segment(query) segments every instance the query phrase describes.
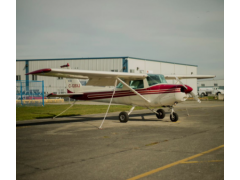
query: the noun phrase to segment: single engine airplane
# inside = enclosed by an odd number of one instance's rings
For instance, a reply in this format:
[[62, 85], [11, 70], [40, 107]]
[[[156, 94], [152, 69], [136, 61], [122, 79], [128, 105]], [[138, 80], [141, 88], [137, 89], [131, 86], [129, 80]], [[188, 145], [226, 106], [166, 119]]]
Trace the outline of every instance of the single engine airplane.
[[[198, 98], [192, 91], [193, 89], [189, 86], [182, 83], [181, 79], [197, 79], [214, 78], [216, 75], [173, 75], [151, 74], [140, 74], [134, 73], [114, 72], [92, 71], [71, 69], [68, 63], [65, 65], [61, 66], [61, 69], [53, 68], [47, 68], [34, 71], [26, 74], [27, 75], [33, 74], [34, 75], [58, 77], [66, 78], [67, 94], [49, 94], [48, 97], [69, 97], [76, 100], [86, 100], [104, 102], [110, 102], [108, 109], [109, 109], [111, 102], [119, 104], [131, 105], [132, 107], [129, 112], [121, 112], [119, 115], [120, 122], [125, 123], [129, 120], [129, 116], [136, 106], [141, 106], [146, 107], [154, 113], [158, 119], [163, 119], [165, 116], [165, 111], [162, 109], [155, 110], [150, 108], [165, 107], [169, 107], [171, 110], [170, 117], [171, 121], [176, 122], [178, 119], [178, 114], [174, 112], [173, 105], [183, 102], [191, 95], [196, 100], [200, 103], [201, 102]], [[89, 79], [87, 86], [82, 86], [79, 79]], [[168, 84], [166, 80], [171, 79], [177, 80], [176, 84]], [[108, 110], [107, 111], [105, 117], [107, 116]]]

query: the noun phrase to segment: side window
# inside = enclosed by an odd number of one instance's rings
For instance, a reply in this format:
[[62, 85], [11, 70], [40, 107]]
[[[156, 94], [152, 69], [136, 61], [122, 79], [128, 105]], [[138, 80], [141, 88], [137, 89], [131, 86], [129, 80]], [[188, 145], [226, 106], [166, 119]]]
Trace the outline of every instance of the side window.
[[116, 88], [122, 88], [123, 86], [123, 84], [121, 83], [119, 83]]
[[144, 88], [143, 81], [144, 80], [132, 80], [131, 82], [130, 80], [129, 86], [134, 89]]
[[[115, 87], [118, 88], [122, 89], [123, 88], [123, 84], [121, 82]], [[121, 80], [124, 81], [126, 83], [124, 79]]]

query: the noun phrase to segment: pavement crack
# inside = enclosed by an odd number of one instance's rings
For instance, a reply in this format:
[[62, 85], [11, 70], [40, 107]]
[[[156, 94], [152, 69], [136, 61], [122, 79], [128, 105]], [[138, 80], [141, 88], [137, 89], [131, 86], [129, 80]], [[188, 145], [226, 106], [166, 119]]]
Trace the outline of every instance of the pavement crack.
[[34, 166], [23, 163], [19, 162], [16, 163], [32, 168], [38, 170], [45, 170], [37, 167], [34, 167]]

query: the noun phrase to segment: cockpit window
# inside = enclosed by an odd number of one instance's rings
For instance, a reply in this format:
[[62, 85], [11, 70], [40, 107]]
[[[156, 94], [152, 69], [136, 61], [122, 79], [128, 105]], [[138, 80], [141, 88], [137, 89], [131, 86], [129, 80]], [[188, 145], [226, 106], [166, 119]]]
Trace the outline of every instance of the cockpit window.
[[[129, 82], [129, 86], [134, 89], [144, 88], [143, 80], [132, 80]], [[119, 83], [116, 88], [123, 88], [123, 84], [121, 83]]]
[[167, 83], [164, 76], [163, 75], [155, 74], [148, 74], [147, 80], [150, 87], [151, 86], [156, 85], [156, 84]]
[[162, 75], [160, 74], [159, 76], [161, 83], [167, 83], [166, 79], [165, 79], [164, 75]]
[[132, 82], [131, 80], [129, 84], [131, 88], [135, 89], [144, 88], [143, 81], [144, 80], [132, 80]]
[[120, 82], [116, 87], [117, 88], [122, 88], [123, 86], [124, 85]]

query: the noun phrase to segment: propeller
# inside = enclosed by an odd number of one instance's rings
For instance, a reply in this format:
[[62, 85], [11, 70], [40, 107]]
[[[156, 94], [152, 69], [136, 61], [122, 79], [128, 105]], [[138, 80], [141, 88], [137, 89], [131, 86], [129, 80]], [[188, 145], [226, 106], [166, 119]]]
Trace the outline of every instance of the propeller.
[[201, 103], [201, 102], [197, 95], [196, 95], [192, 92], [190, 92], [190, 93], [195, 100], [199, 103]]
[[[192, 90], [191, 92], [189, 92], [194, 99], [199, 103], [201, 103], [201, 102], [197, 95], [196, 96], [194, 92], [193, 94]], [[180, 82], [181, 85], [187, 89], [189, 88], [183, 84], [177, 76], [176, 78], [177, 82], [175, 83]]]

